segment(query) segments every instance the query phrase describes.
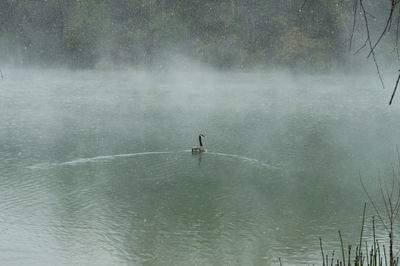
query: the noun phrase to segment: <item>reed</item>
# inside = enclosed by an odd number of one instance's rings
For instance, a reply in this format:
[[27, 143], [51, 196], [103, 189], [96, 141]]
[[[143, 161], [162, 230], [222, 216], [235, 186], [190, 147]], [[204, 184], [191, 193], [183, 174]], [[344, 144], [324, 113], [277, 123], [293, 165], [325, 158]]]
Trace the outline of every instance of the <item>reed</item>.
[[[368, 249], [368, 244], [369, 243], [365, 242], [365, 253], [362, 252], [362, 243], [364, 230], [365, 226], [364, 226], [366, 211], [366, 205], [365, 203], [363, 214], [360, 235], [360, 241], [356, 248], [352, 250], [352, 245], [348, 245], [346, 252], [345, 251], [343, 243], [343, 239], [340, 231], [338, 231], [339, 235], [340, 244], [341, 252], [342, 250], [341, 258], [335, 260], [334, 256], [335, 254], [333, 250], [331, 257], [324, 252], [322, 238], [320, 238], [320, 246], [323, 266], [352, 266], [350, 265], [359, 266], [398, 266], [399, 261], [399, 257], [388, 256], [386, 252], [385, 245], [380, 244], [376, 237], [375, 222], [374, 217], [372, 220], [372, 236], [373, 242]], [[393, 239], [388, 238], [389, 243], [393, 243]], [[347, 260], [345, 259], [347, 254]], [[353, 260], [351, 259], [353, 254]]]
[[[362, 178], [360, 173], [360, 183], [371, 204], [380, 223], [387, 235], [388, 248], [380, 243], [376, 236], [376, 220], [374, 215], [372, 218], [372, 234], [371, 238], [373, 242], [369, 247], [367, 241], [365, 243], [365, 253], [362, 252], [363, 248], [362, 246], [364, 233], [366, 212], [366, 203], [364, 204], [359, 242], [355, 249], [353, 249], [354, 255], [354, 260], [351, 259], [352, 251], [352, 247], [350, 244], [347, 249], [347, 254], [345, 251], [341, 231], [338, 231], [341, 251], [341, 259], [337, 259], [335, 263], [333, 257], [332, 257], [330, 265], [341, 266], [351, 265], [360, 266], [399, 266], [399, 252], [394, 253], [393, 247], [394, 239], [394, 230], [393, 226], [397, 218], [400, 211], [400, 155], [398, 151], [398, 167], [392, 167], [392, 177], [389, 184], [386, 181], [380, 174], [378, 178], [379, 182], [378, 190], [379, 198], [382, 202], [384, 208], [378, 208], [378, 204], [376, 202], [371, 196], [363, 182]], [[322, 244], [322, 240], [320, 237], [320, 244], [323, 266], [328, 266], [329, 259], [329, 255], [325, 255]], [[333, 252], [331, 256], [335, 256]]]
[[[397, 157], [398, 159], [396, 167], [392, 166], [392, 176], [389, 184], [386, 178], [382, 177], [379, 171], [378, 180], [379, 181], [378, 192], [379, 198], [382, 202], [384, 208], [378, 208], [378, 205], [372, 197], [363, 182], [361, 174], [359, 174], [361, 186], [373, 208], [376, 216], [387, 235], [386, 241], [390, 244], [388, 248], [380, 243], [376, 236], [376, 221], [375, 216], [372, 216], [372, 234], [371, 238], [373, 243], [369, 246], [366, 240], [363, 248], [363, 241], [365, 226], [366, 209], [367, 203], [364, 204], [362, 218], [359, 243], [353, 250], [353, 261], [352, 258], [352, 245], [348, 245], [346, 252], [345, 251], [342, 235], [340, 230], [338, 231], [340, 243], [341, 257], [335, 260], [335, 251], [333, 251], [331, 257], [324, 251], [322, 237], [319, 238], [322, 261], [322, 266], [352, 266], [399, 266], [399, 258], [400, 250], [395, 253], [393, 245], [394, 241], [394, 225], [400, 212], [400, 153], [397, 148]], [[362, 252], [365, 247], [365, 253]]]

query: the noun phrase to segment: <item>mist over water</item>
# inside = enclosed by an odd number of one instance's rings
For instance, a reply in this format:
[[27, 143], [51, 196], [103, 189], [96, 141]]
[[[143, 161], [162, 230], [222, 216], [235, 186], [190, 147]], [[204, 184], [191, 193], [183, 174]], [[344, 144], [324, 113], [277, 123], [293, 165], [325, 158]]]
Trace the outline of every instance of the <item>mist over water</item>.
[[[0, 202], [1, 260], [8, 265], [132, 264], [138, 265], [266, 265], [278, 263], [279, 256], [287, 264], [311, 264], [320, 262], [318, 237], [322, 236], [327, 252], [338, 248], [337, 230], [341, 230], [346, 240], [352, 244], [358, 241], [363, 202], [367, 200], [359, 184], [359, 170], [368, 186], [373, 187], [379, 168], [385, 174], [390, 174], [400, 128], [397, 122], [398, 104], [389, 108], [386, 104], [390, 92], [377, 89], [379, 82], [375, 77], [340, 75], [290, 75], [283, 73], [216, 73], [193, 67], [186, 71], [152, 72], [127, 70], [121, 71], [7, 70], [0, 84]], [[192, 156], [190, 149], [196, 144], [198, 133], [203, 133], [206, 153]]]

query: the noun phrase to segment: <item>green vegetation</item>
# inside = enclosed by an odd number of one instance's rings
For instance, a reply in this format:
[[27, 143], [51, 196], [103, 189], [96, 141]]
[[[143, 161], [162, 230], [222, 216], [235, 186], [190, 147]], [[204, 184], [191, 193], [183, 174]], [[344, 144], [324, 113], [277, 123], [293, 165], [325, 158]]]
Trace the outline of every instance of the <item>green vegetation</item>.
[[[249, 68], [260, 65], [279, 65], [287, 67], [299, 67], [307, 69], [329, 69], [333, 64], [345, 62], [351, 33], [354, 0], [308, 0], [304, 1], [290, 0], [223, 0], [219, 1], [205, 0], [200, 1], [166, 0], [117, 0], [113, 1], [97, 0], [2, 0], [0, 4], [0, 60], [25, 65], [45, 63], [47, 65], [68, 65], [74, 67], [89, 68], [99, 65], [152, 65], [172, 56], [181, 55], [221, 68]], [[353, 45], [356, 50], [366, 41], [362, 22], [357, 24]], [[386, 12], [391, 5], [370, 1], [365, 4], [371, 13]], [[386, 20], [382, 18], [375, 22], [377, 31], [381, 31]]]
[[320, 69], [330, 68], [331, 64], [343, 60], [346, 49], [341, 28], [344, 15], [351, 14], [351, 1], [310, 1], [300, 10], [302, 2], [293, 0], [282, 1], [274, 0], [263, 1], [259, 0], [186, 1], [178, 0], [118, 0], [114, 1], [94, 0], [42, 0], [38, 1], [24, 0], [5, 0], [0, 2], [0, 59], [24, 65], [43, 63], [50, 65], [60, 64], [75, 67], [93, 67], [98, 64], [131, 65], [150, 65], [170, 56], [183, 55], [220, 68], [248, 68], [258, 65], [278, 64], [291, 67], [296, 66]]

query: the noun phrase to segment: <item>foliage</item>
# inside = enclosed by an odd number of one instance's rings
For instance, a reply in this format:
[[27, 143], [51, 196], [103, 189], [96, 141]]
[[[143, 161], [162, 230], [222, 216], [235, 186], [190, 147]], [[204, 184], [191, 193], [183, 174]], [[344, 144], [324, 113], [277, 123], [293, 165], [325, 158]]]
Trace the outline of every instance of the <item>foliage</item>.
[[178, 54], [183, 54], [222, 68], [250, 68], [257, 65], [275, 64], [314, 69], [327, 69], [336, 61], [340, 61], [346, 51], [342, 31], [343, 17], [352, 13], [352, 8], [343, 10], [342, 5], [350, 1], [309, 0], [304, 8], [300, 10], [301, 2], [294, 0], [279, 1], [275, 0], [262, 1], [258, 0], [185, 1], [181, 0], [117, 0], [113, 1], [95, 0], [42, 0], [38, 1], [24, 0], [2, 0], [0, 4], [0, 59], [27, 64], [45, 63], [49, 65], [66, 64], [75, 67], [94, 67], [102, 60], [114, 65], [148, 65], [156, 62], [160, 59]]

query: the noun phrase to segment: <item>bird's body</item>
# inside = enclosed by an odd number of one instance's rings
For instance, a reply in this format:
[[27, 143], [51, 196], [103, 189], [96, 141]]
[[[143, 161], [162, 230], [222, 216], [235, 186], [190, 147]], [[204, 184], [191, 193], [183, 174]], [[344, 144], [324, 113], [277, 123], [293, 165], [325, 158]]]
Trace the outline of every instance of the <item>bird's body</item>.
[[203, 133], [202, 135], [201, 133], [199, 136], [199, 146], [196, 146], [192, 147], [192, 153], [200, 153], [205, 151], [205, 149], [202, 143], [202, 137], [204, 137]]
[[192, 153], [198, 153], [206, 151], [205, 150], [203, 146], [195, 146], [193, 147], [192, 148]]

